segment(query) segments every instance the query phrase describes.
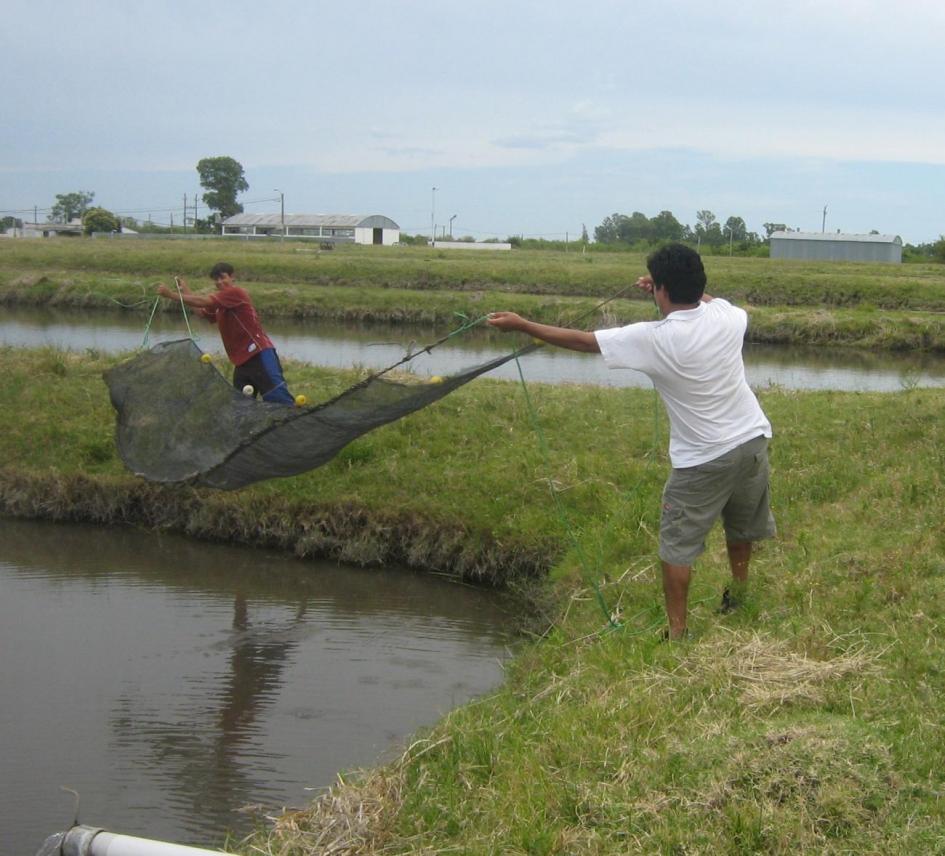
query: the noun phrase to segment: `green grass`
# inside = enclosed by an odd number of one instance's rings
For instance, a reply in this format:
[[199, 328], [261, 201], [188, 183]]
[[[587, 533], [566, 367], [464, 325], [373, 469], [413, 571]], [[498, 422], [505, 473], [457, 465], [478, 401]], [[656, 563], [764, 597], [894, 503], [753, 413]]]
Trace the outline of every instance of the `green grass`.
[[[644, 268], [644, 256], [631, 254], [530, 251], [484, 254], [410, 247], [345, 247], [319, 254], [309, 246], [235, 242], [63, 241], [9, 241], [0, 243], [0, 303], [76, 308], [104, 308], [138, 313], [144, 326], [154, 303], [154, 282], [182, 272], [198, 290], [209, 286], [204, 273], [223, 255], [237, 265], [239, 281], [249, 287], [262, 314], [346, 321], [407, 323], [456, 327], [458, 314], [474, 319], [496, 309], [511, 309], [548, 323], [595, 328], [654, 318], [652, 304], [629, 285]], [[865, 349], [945, 351], [945, 266], [787, 262], [774, 260], [708, 257], [709, 291], [745, 305], [750, 314], [749, 341], [765, 343], [840, 346]], [[176, 313], [180, 307], [161, 301], [158, 311]]]
[[[608, 297], [645, 271], [645, 255], [630, 253], [520, 250], [493, 253], [452, 251], [422, 247], [378, 247], [342, 246], [330, 252], [317, 252], [310, 243], [256, 243], [219, 240], [197, 242], [76, 240], [8, 241], [0, 243], [0, 280], [6, 289], [18, 278], [45, 276], [54, 283], [81, 277], [144, 284], [179, 273], [201, 283], [214, 262], [227, 257], [236, 267], [239, 281], [258, 283], [427, 290], [523, 292], [546, 295]], [[871, 306], [882, 309], [945, 309], [945, 266], [934, 264], [829, 263], [705, 256], [711, 291], [758, 306]]]
[[[520, 584], [545, 572], [543, 632], [523, 641], [500, 691], [456, 711], [415, 739], [398, 762], [348, 776], [311, 807], [235, 848], [250, 853], [357, 853], [945, 853], [945, 715], [940, 704], [945, 684], [945, 535], [940, 518], [945, 499], [945, 391], [910, 389], [892, 395], [762, 390], [761, 400], [776, 430], [771, 449], [774, 508], [781, 534], [755, 555], [751, 594], [743, 610], [723, 617], [714, 613], [728, 573], [718, 530], [697, 565], [691, 596], [691, 642], [665, 646], [655, 638], [663, 620], [655, 551], [660, 492], [666, 471], [666, 425], [650, 391], [532, 385], [530, 393], [548, 441], [547, 461], [540, 450], [519, 386], [480, 379], [439, 403], [358, 440], [328, 465], [310, 473], [230, 494], [146, 488], [124, 473], [111, 444], [113, 417], [100, 376], [110, 358], [0, 350], [0, 401], [9, 418], [0, 439], [0, 507], [11, 513], [170, 525], [196, 535], [298, 548], [300, 541], [336, 554], [363, 535], [351, 558], [381, 562], [397, 550], [415, 564]], [[352, 375], [289, 364], [293, 388], [330, 393]], [[594, 578], [621, 627], [611, 630], [589, 587]], [[549, 499], [549, 483], [558, 491], [567, 525]]]

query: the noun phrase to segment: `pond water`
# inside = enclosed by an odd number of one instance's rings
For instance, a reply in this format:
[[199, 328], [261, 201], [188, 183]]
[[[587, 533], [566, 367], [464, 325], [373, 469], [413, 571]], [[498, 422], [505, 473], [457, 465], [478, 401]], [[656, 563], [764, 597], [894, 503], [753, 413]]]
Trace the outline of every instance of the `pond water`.
[[[819, 389], [890, 392], [913, 386], [945, 387], [945, 357], [926, 354], [875, 353], [860, 350], [808, 348], [748, 344], [745, 349], [746, 372], [752, 386], [778, 385], [793, 389]], [[349, 325], [275, 318], [266, 320], [266, 326], [281, 355], [315, 364], [334, 367], [362, 366], [378, 370], [398, 362], [409, 347], [431, 343], [450, 330], [381, 325]], [[51, 346], [80, 351], [90, 347], [108, 353], [134, 350], [142, 345], [146, 319], [138, 315], [109, 312], [61, 312], [46, 310], [1, 308], [0, 313], [0, 344], [21, 347]], [[599, 357], [545, 347], [520, 361], [527, 381], [592, 384], [605, 386], [650, 388], [650, 381], [637, 371], [607, 369]], [[448, 374], [506, 353], [524, 338], [478, 327], [411, 361], [411, 370], [423, 376]], [[149, 343], [184, 337], [188, 334], [179, 315], [157, 316], [150, 332]], [[198, 320], [193, 321], [201, 348], [216, 353], [223, 352], [215, 330]], [[489, 377], [518, 380], [518, 371], [514, 362], [491, 372]]]
[[500, 683], [512, 626], [506, 603], [498, 594], [399, 569], [362, 569], [128, 529], [106, 529], [0, 518], [0, 743], [3, 761], [0, 779], [0, 854], [34, 854], [47, 836], [72, 826], [74, 798], [62, 786], [80, 792], [80, 822], [127, 834], [207, 846], [220, 845], [227, 830], [241, 834], [252, 828], [257, 813], [304, 805], [340, 771], [381, 761], [418, 729]]

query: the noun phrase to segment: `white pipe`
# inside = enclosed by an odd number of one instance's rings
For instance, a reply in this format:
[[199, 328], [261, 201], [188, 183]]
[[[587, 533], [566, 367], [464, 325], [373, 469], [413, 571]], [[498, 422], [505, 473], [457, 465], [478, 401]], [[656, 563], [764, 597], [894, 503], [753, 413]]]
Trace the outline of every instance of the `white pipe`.
[[223, 851], [214, 851], [166, 842], [152, 840], [117, 834], [84, 826], [77, 826], [66, 833], [61, 849], [63, 856], [219, 856]]

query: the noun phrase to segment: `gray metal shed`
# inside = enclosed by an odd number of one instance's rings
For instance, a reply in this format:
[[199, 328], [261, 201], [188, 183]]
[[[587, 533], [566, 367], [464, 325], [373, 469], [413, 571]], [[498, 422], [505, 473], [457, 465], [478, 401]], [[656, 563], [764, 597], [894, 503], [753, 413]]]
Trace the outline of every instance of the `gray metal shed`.
[[391, 219], [382, 215], [285, 214], [253, 214], [241, 213], [226, 219], [222, 225], [222, 235], [230, 237], [256, 238], [261, 237], [287, 237], [295, 239], [313, 239], [320, 242], [389, 245], [398, 242], [400, 238], [400, 227]]
[[770, 236], [770, 258], [845, 261], [863, 261], [901, 263], [902, 253], [902, 240], [899, 236], [872, 234], [865, 235], [834, 233], [812, 233], [779, 231]]

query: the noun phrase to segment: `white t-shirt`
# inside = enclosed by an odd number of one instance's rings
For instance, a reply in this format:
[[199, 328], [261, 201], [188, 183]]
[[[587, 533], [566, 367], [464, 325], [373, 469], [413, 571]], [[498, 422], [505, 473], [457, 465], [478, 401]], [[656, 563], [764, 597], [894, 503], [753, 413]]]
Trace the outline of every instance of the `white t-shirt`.
[[595, 335], [608, 368], [631, 368], [647, 374], [662, 397], [670, 419], [670, 459], [674, 468], [690, 467], [713, 460], [745, 442], [761, 435], [771, 438], [771, 426], [746, 380], [742, 358], [742, 345], [747, 323], [747, 313], [723, 299], [715, 298], [692, 309], [674, 311], [660, 321], [635, 323], [623, 327], [596, 331]]

